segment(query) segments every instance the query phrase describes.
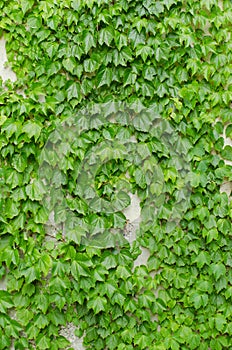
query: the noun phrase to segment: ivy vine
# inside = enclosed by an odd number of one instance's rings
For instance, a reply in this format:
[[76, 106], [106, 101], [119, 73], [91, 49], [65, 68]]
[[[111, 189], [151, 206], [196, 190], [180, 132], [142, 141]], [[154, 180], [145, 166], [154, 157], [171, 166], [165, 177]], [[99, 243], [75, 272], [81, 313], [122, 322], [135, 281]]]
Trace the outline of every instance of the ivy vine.
[[[232, 182], [232, 146], [224, 143], [223, 135], [232, 140], [232, 79], [232, 46], [231, 31], [232, 9], [230, 0], [159, 0], [44, 0], [0, 0], [0, 29], [6, 41], [8, 64], [17, 75], [17, 81], [0, 81], [0, 184], [1, 188], [0, 209], [0, 279], [6, 281], [6, 289], [0, 291], [0, 349], [9, 349], [13, 345], [15, 349], [73, 349], [61, 332], [61, 328], [71, 323], [76, 327], [75, 335], [82, 338], [86, 349], [209, 350], [231, 349], [232, 331], [232, 255], [231, 226], [232, 211], [231, 196], [219, 190], [223, 182]], [[119, 114], [114, 122], [110, 118], [116, 111], [109, 111], [107, 121], [102, 122], [100, 112], [86, 118], [91, 125], [73, 140], [62, 139], [62, 129], [70, 130], [74, 122], [80, 123], [80, 111], [92, 105], [107, 106], [115, 101], [153, 111], [164, 130], [165, 138], [158, 138], [156, 124], [145, 114], [133, 114], [131, 123], [125, 122], [125, 112]], [[141, 201], [142, 220], [138, 232], [138, 237], [131, 245], [120, 233], [125, 229], [126, 218], [122, 210], [130, 204], [129, 192], [138, 194]], [[78, 179], [76, 168], [98, 144], [98, 153], [92, 164], [99, 164], [99, 159], [106, 159], [94, 174], [92, 184], [100, 201], [86, 201], [81, 191], [90, 188], [89, 183]], [[172, 211], [181, 200], [176, 197], [180, 184], [173, 159], [174, 152], [186, 159], [182, 174], [188, 185], [188, 199], [181, 207], [181, 216], [177, 222], [169, 219]], [[110, 146], [115, 145], [114, 153], [123, 154], [122, 144], [128, 151], [127, 141], [134, 137], [138, 141], [132, 158], [112, 157]], [[149, 250], [148, 263], [134, 266], [142, 248]], [[107, 243], [97, 246], [89, 237], [100, 233]], [[152, 203], [148, 201], [151, 192], [159, 202], [160, 210], [154, 214]], [[49, 210], [53, 210], [57, 229], [54, 233], [49, 225]], [[101, 203], [114, 202], [114, 211], [101, 211]], [[49, 188], [50, 201], [48, 206], [44, 205]], [[149, 176], [153, 176], [156, 184], [152, 188]], [[59, 172], [49, 173], [50, 165]], [[60, 160], [57, 148], [63, 152]], [[178, 138], [170, 137], [173, 130]], [[118, 235], [111, 234], [114, 229]]]

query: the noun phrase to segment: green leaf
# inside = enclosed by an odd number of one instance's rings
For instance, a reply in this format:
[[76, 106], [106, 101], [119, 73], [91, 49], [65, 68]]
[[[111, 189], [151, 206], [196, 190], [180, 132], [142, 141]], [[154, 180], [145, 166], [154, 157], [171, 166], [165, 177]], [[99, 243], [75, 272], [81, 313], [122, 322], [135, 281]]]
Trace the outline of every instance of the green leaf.
[[45, 314], [47, 311], [49, 304], [49, 302], [48, 295], [42, 294], [37, 294], [35, 297], [35, 303], [38, 308], [39, 309]]
[[7, 120], [7, 116], [1, 115], [0, 116], [0, 126], [2, 126], [5, 122]]
[[64, 67], [68, 72], [73, 73], [76, 66], [76, 61], [74, 57], [70, 57], [68, 58], [63, 60], [62, 62]]
[[154, 80], [154, 76], [158, 75], [157, 74], [157, 72], [154, 66], [147, 66], [144, 70], [144, 78], [147, 80], [152, 81]]
[[212, 293], [213, 288], [212, 284], [208, 281], [201, 280], [197, 282], [196, 285], [197, 290], [204, 292], [206, 292], [210, 294], [211, 293]]
[[81, 91], [80, 84], [78, 83], [72, 83], [67, 90], [68, 101], [69, 101], [74, 98], [76, 98], [80, 100], [81, 95]]
[[42, 335], [40, 337], [39, 335], [37, 342], [36, 340], [36, 344], [37, 348], [42, 350], [46, 349], [50, 349], [51, 343], [49, 337]]
[[210, 265], [210, 269], [211, 273], [215, 276], [216, 282], [222, 275], [223, 277], [226, 273], [226, 268], [224, 264], [220, 263], [214, 263]]
[[125, 266], [118, 266], [116, 270], [116, 275], [117, 277], [122, 279], [125, 280], [129, 278], [131, 274], [131, 272], [129, 268]]
[[134, 174], [136, 183], [137, 183], [137, 185], [143, 189], [145, 189], [147, 185], [146, 180], [146, 178], [143, 171], [141, 170], [143, 169], [136, 169]]
[[108, 282], [106, 282], [105, 285], [105, 290], [106, 294], [109, 298], [113, 298], [112, 297], [114, 293], [117, 289], [115, 283], [110, 281]]
[[70, 343], [65, 337], [61, 336], [60, 336], [56, 338], [57, 345], [59, 349], [63, 349], [67, 348], [70, 344]]
[[171, 339], [170, 343], [171, 347], [172, 350], [179, 350], [180, 348], [179, 344], [178, 343], [175, 339]]
[[38, 269], [39, 268], [37, 268], [33, 266], [32, 266], [28, 268], [27, 268], [24, 273], [25, 278], [25, 282], [28, 284], [34, 281], [35, 280], [40, 278], [40, 273]]
[[26, 170], [27, 164], [27, 159], [25, 155], [26, 154], [14, 154], [13, 158], [12, 159], [12, 167], [18, 171], [19, 172], [24, 172], [25, 168]]
[[37, 223], [46, 224], [48, 221], [49, 214], [47, 210], [43, 207], [41, 208], [37, 211], [37, 212], [35, 216], [35, 223]]
[[152, 56], [154, 52], [152, 48], [146, 45], [142, 46], [138, 46], [136, 49], [136, 57], [141, 56], [144, 62], [146, 62], [148, 56], [150, 57]]
[[89, 276], [90, 274], [90, 273], [86, 268], [76, 261], [73, 261], [71, 265], [71, 273], [73, 277], [77, 279], [81, 276]]
[[136, 335], [135, 336], [134, 341], [135, 345], [138, 345], [140, 349], [145, 349], [150, 345], [151, 345], [150, 337], [148, 335], [138, 334]]
[[116, 292], [116, 294], [115, 292], [111, 299], [112, 304], [114, 305], [115, 303], [121, 306], [122, 308], [126, 299], [126, 296], [121, 293]]
[[23, 125], [22, 130], [22, 132], [27, 134], [29, 138], [30, 138], [34, 137], [35, 141], [37, 141], [40, 135], [42, 128], [42, 126], [37, 123], [36, 123], [32, 121], [28, 121]]
[[11, 200], [8, 200], [6, 204], [5, 211], [6, 209], [6, 214], [9, 219], [11, 219], [15, 217], [19, 214], [19, 203], [17, 203]]
[[84, 63], [84, 68], [85, 72], [93, 73], [94, 72], [99, 68], [100, 64], [100, 62], [99, 62], [97, 57], [93, 56], [94, 57], [85, 60]]
[[112, 27], [108, 26], [109, 27], [102, 28], [99, 33], [99, 44], [102, 45], [103, 45], [104, 42], [107, 46], [111, 46], [110, 45], [114, 37], [114, 31]]
[[[229, 124], [226, 128], [226, 132], [225, 133], [227, 138], [231, 138], [232, 140], [232, 124]], [[1, 121], [0, 124], [1, 126]]]
[[43, 253], [40, 258], [38, 262], [38, 266], [41, 271], [43, 272], [44, 276], [48, 276], [47, 275], [52, 265], [52, 260], [50, 256], [48, 254], [44, 253]]
[[201, 251], [199, 255], [195, 258], [194, 262], [196, 262], [199, 269], [200, 267], [200, 269], [205, 265], [209, 265], [211, 261], [211, 258], [209, 253], [205, 251]]
[[131, 201], [130, 197], [127, 193], [123, 191], [119, 191], [115, 198], [113, 202], [113, 206], [115, 210], [116, 211], [120, 211], [124, 209], [128, 206], [130, 205]]
[[68, 231], [66, 233], [66, 237], [68, 241], [72, 241], [76, 243], [78, 246], [81, 242], [82, 240], [83, 239], [81, 238], [86, 236], [86, 232], [82, 227], [78, 226], [73, 229], [68, 229]]
[[23, 326], [26, 326], [29, 322], [34, 316], [33, 312], [29, 310], [22, 309], [17, 311], [17, 318]]
[[200, 335], [196, 334], [191, 334], [188, 339], [188, 343], [191, 350], [194, 349], [198, 349], [200, 344], [201, 339]]
[[85, 30], [83, 33], [83, 37], [82, 41], [84, 49], [84, 53], [87, 54], [92, 47], [96, 47], [96, 41], [93, 34], [90, 32]]
[[8, 118], [5, 122], [1, 128], [1, 132], [4, 132], [6, 135], [7, 139], [10, 139], [15, 133], [15, 137], [18, 138], [21, 134], [23, 131], [22, 125], [21, 123], [17, 121], [13, 121], [13, 120]]
[[177, 1], [175, 0], [165, 0], [163, 2], [166, 7], [167, 7], [168, 11], [173, 4], [176, 4]]
[[206, 306], [204, 305], [207, 304], [208, 300], [208, 296], [206, 294], [202, 294], [195, 292], [191, 293], [191, 294], [189, 298], [191, 303], [192, 302], [193, 303], [195, 308], [198, 309], [202, 306]]
[[14, 305], [12, 299], [8, 293], [8, 292], [1, 290], [0, 291], [0, 312], [5, 313], [7, 312], [7, 309], [9, 309], [13, 307]]
[[126, 223], [126, 218], [124, 214], [120, 212], [116, 212], [118, 213], [113, 213], [113, 220], [114, 226], [115, 228], [119, 228], [123, 229]]
[[127, 42], [128, 40], [127, 35], [126, 35], [123, 33], [119, 32], [115, 32], [115, 38], [114, 38], [117, 49], [120, 51], [123, 46], [127, 46]]
[[62, 325], [64, 326], [66, 322], [64, 313], [56, 309], [54, 311], [49, 314], [49, 318], [50, 320], [55, 326]]
[[98, 297], [94, 298], [93, 298], [88, 301], [87, 304], [88, 309], [93, 309], [95, 314], [97, 314], [102, 311], [105, 311], [106, 309], [107, 301], [105, 297], [96, 296]]
[[38, 16], [36, 16], [32, 14], [27, 18], [27, 25], [30, 30], [30, 28], [32, 29], [39, 30], [41, 28], [42, 24], [42, 18]]
[[46, 189], [44, 185], [41, 180], [34, 179], [34, 181], [30, 184], [26, 186], [26, 193], [31, 200], [34, 201], [38, 201], [42, 200], [45, 193], [46, 193]]
[[96, 78], [97, 86], [98, 88], [104, 85], [110, 86], [110, 85], [112, 81], [113, 76], [112, 71], [112, 69], [107, 67], [103, 67], [97, 74]]
[[135, 84], [137, 76], [135, 72], [134, 74], [130, 68], [127, 68], [125, 71], [123, 78], [124, 80], [124, 85], [123, 85], [124, 87], [128, 85], [132, 85]]
[[222, 158], [226, 159], [227, 160], [232, 161], [232, 146], [228, 145], [226, 145], [223, 149], [221, 153]]
[[227, 323], [226, 318], [222, 315], [218, 314], [220, 315], [216, 315], [215, 320], [215, 325], [216, 329], [220, 332], [222, 332], [222, 330], [223, 330], [226, 323]]

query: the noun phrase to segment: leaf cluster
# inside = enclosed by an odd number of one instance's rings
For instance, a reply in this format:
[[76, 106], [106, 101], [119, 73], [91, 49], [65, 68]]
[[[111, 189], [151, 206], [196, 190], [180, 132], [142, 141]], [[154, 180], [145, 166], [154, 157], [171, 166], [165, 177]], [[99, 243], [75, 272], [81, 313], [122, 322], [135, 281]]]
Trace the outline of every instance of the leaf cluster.
[[[0, 187], [0, 279], [6, 281], [6, 290], [0, 290], [0, 350], [9, 349], [13, 343], [15, 349], [71, 349], [69, 341], [61, 335], [61, 329], [69, 323], [76, 325], [76, 336], [82, 337], [86, 349], [130, 350], [135, 349], [163, 350], [212, 349], [231, 349], [232, 323], [232, 269], [231, 249], [232, 215], [231, 198], [225, 193], [220, 193], [220, 184], [232, 181], [232, 147], [224, 144], [223, 133], [231, 139], [232, 59], [231, 21], [232, 17], [231, 1], [207, 0], [132, 0], [45, 0], [1, 0], [0, 5], [0, 29], [5, 38], [9, 65], [17, 75], [17, 82], [0, 82]], [[93, 118], [87, 117], [88, 127], [76, 139], [60, 139], [59, 132], [66, 123], [66, 130], [72, 130], [72, 116], [92, 103], [104, 105], [110, 101], [118, 101], [153, 109], [166, 137], [162, 138], [146, 114], [138, 113], [128, 127], [125, 113], [119, 115], [118, 123], [102, 122], [100, 112]], [[129, 192], [138, 194], [141, 201], [141, 222], [137, 239], [131, 246], [122, 236], [127, 220], [122, 210], [130, 204]], [[88, 162], [99, 166], [99, 158], [102, 164], [95, 173], [79, 178], [80, 167], [84, 164], [84, 176], [88, 173]], [[188, 202], [186, 193], [179, 191], [181, 184], [178, 180], [178, 169], [183, 169], [182, 176], [189, 185]], [[144, 247], [150, 254], [145, 265], [136, 266], [135, 262]], [[49, 210], [53, 210], [57, 229], [54, 233], [49, 224]], [[174, 160], [174, 154], [186, 159], [189, 167], [184, 168]], [[100, 234], [102, 240], [100, 246], [84, 244]], [[130, 151], [128, 140], [136, 138], [136, 151]], [[41, 180], [41, 160], [47, 165], [42, 168], [47, 183]], [[96, 149], [95, 157], [87, 158], [90, 151]], [[108, 212], [102, 209], [108, 203], [113, 203]], [[96, 189], [97, 199], [91, 194], [91, 186]], [[51, 189], [47, 203], [48, 182]], [[171, 137], [172, 129], [179, 138]], [[47, 147], [47, 140], [52, 141], [51, 148]], [[179, 221], [171, 220], [174, 214]], [[62, 157], [57, 157], [57, 148]]]

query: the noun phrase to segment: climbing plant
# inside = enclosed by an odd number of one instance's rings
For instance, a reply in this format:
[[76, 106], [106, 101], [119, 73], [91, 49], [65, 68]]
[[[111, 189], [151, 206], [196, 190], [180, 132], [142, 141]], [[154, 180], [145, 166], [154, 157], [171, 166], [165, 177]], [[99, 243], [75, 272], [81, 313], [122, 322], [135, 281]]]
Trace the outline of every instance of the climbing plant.
[[[231, 32], [232, 8], [230, 0], [159, 0], [58, 0], [0, 0], [0, 27], [6, 41], [8, 64], [18, 77], [16, 81], [0, 82], [0, 184], [1, 188], [0, 209], [0, 278], [6, 281], [6, 290], [0, 290], [0, 349], [10, 349], [11, 345], [16, 349], [72, 349], [60, 329], [71, 323], [76, 326], [76, 336], [82, 337], [85, 349], [147, 349], [152, 350], [181, 349], [218, 350], [231, 348], [232, 324], [232, 280], [231, 233], [232, 203], [228, 194], [219, 192], [221, 184], [232, 181], [232, 146], [224, 144], [223, 134], [230, 140], [232, 136], [232, 79], [232, 45]], [[129, 243], [122, 235], [127, 224], [123, 209], [130, 204], [129, 192], [136, 193], [140, 197], [142, 218], [135, 242]], [[134, 266], [142, 248], [146, 248], [150, 254], [146, 264]], [[49, 225], [49, 217], [52, 212], [57, 223], [55, 233]], [[178, 218], [173, 214], [173, 208], [181, 208]], [[91, 165], [99, 165], [90, 178], [86, 175], [94, 169]], [[101, 106], [91, 113], [87, 112], [90, 106]], [[81, 165], [84, 169], [82, 178], [77, 177]], [[130, 149], [133, 138], [137, 139], [135, 149]], [[101, 209], [109, 203], [114, 203], [110, 210]], [[186, 192], [179, 191], [184, 180]], [[85, 115], [85, 127], [79, 129]], [[91, 197], [91, 189], [95, 189], [95, 195]]]

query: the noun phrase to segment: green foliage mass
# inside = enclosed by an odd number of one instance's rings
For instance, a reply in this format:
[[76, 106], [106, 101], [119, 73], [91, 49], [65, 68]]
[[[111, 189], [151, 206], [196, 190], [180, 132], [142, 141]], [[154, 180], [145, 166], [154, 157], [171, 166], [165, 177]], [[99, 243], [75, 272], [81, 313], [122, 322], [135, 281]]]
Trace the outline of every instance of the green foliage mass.
[[[227, 195], [219, 190], [223, 182], [232, 180], [232, 169], [222, 159], [232, 160], [231, 146], [224, 147], [222, 132], [226, 126], [226, 136], [231, 138], [232, 62], [232, 8], [230, 0], [159, 0], [44, 0], [0, 0], [0, 28], [5, 37], [9, 65], [17, 75], [17, 82], [1, 82], [0, 93], [0, 184], [1, 188], [0, 209], [0, 279], [7, 279], [7, 290], [0, 290], [0, 349], [9, 349], [12, 343], [16, 349], [71, 349], [68, 341], [60, 333], [60, 328], [71, 322], [77, 327], [77, 336], [83, 336], [86, 349], [130, 350], [135, 349], [164, 350], [192, 349], [207, 350], [231, 349], [232, 327], [232, 249], [231, 232], [232, 205]], [[138, 127], [123, 128], [116, 124], [101, 126], [99, 120], [93, 129], [80, 136], [74, 150], [65, 149], [66, 157], [62, 165], [63, 177], [54, 179], [61, 183], [61, 189], [69, 192], [69, 207], [79, 221], [79, 230], [69, 228], [65, 237], [60, 229], [55, 240], [47, 240], [48, 215], [43, 205], [46, 190], [39, 176], [39, 159], [49, 137], [56, 128], [80, 109], [92, 103], [102, 104], [113, 100], [129, 103], [141, 103], [146, 107], [153, 106], [163, 119], [169, 122], [184, 142], [191, 171], [189, 179], [191, 190], [189, 202], [178, 225], [170, 221], [168, 214], [174, 204], [174, 194], [178, 185], [176, 176], [164, 147], [155, 141], [149, 129], [149, 122], [137, 121]], [[86, 225], [98, 231], [125, 227], [125, 217], [120, 210], [128, 204], [127, 189], [139, 193], [142, 205], [148, 195], [145, 174], [135, 165], [114, 160], [100, 170], [96, 177], [99, 196], [111, 199], [119, 182], [125, 191], [116, 197], [117, 210], [107, 215], [98, 211], [94, 212], [75, 193], [75, 172], [72, 172], [74, 162], [81, 162], [89, 149], [104, 139], [127, 138], [136, 135], [142, 160], [152, 153], [157, 154], [165, 179], [165, 188], [152, 190], [171, 195], [151, 223], [149, 210], [145, 211], [138, 238], [133, 244], [112, 242], [104, 248], [82, 244]], [[143, 246], [151, 252], [147, 264], [132, 268]], [[55, 215], [62, 227], [67, 213], [59, 202]], [[128, 167], [131, 177], [124, 187], [125, 173]]]

